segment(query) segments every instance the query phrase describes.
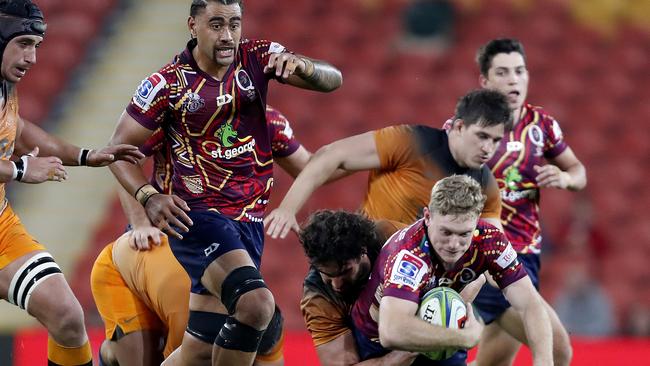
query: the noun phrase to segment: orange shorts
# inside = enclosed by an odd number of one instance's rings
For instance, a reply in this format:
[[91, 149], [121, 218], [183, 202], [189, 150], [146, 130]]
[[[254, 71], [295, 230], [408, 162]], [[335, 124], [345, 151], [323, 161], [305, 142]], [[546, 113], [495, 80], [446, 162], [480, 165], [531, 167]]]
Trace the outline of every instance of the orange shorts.
[[94, 263], [91, 274], [91, 290], [98, 310], [104, 322], [106, 339], [115, 340], [117, 326], [125, 334], [143, 330], [157, 330], [164, 331], [165, 327], [157, 316], [127, 285], [113, 263], [112, 253], [114, 242], [104, 248]]
[[270, 363], [275, 362], [279, 360], [283, 357], [284, 335], [284, 331], [283, 331], [280, 339], [273, 349], [268, 353], [264, 355], [257, 353], [255, 360], [257, 361]]
[[47, 249], [39, 243], [28, 233], [18, 217], [13, 211], [8, 204], [0, 215], [0, 269], [2, 269], [15, 260], [30, 252]]

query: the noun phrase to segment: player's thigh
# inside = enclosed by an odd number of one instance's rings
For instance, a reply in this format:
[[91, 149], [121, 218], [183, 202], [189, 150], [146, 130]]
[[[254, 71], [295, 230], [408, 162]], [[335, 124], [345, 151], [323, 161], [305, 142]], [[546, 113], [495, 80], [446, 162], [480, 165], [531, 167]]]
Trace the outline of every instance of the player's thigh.
[[222, 285], [227, 276], [235, 270], [235, 269], [246, 266], [256, 267], [248, 252], [242, 249], [235, 249], [222, 255], [212, 262], [207, 268], [200, 282], [213, 294], [220, 297]]
[[120, 366], [156, 366], [160, 365], [163, 359], [161, 345], [163, 336], [161, 332], [157, 330], [144, 330], [129, 333], [123, 336], [118, 340], [112, 343], [112, 350], [117, 359]]
[[517, 353], [521, 345], [521, 343], [515, 339], [499, 326], [498, 322], [493, 322], [485, 327], [480, 340], [475, 364], [478, 366], [508, 366], [512, 364]]

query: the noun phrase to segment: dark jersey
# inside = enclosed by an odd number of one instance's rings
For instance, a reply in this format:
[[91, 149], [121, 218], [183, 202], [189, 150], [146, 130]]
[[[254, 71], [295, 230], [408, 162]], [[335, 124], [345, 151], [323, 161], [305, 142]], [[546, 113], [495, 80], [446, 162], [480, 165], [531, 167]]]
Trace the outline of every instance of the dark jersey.
[[378, 340], [378, 330], [379, 306], [383, 296], [390, 296], [418, 303], [423, 295], [432, 288], [440, 286], [449, 287], [459, 292], [469, 283], [476, 279], [484, 272], [489, 272], [501, 289], [526, 276], [526, 272], [517, 259], [517, 254], [499, 229], [482, 220], [474, 231], [470, 247], [448, 271], [430, 245], [423, 219], [412, 225], [394, 234], [383, 247], [375, 264], [369, 281], [354, 305], [351, 314], [355, 327], [371, 340]]
[[423, 209], [429, 202], [432, 187], [438, 180], [454, 174], [462, 174], [470, 176], [479, 182], [488, 198], [482, 214], [482, 218], [498, 218], [500, 214], [501, 204], [497, 185], [489, 168], [485, 166], [480, 169], [463, 168], [456, 163], [449, 149], [447, 134], [444, 130], [418, 125], [399, 125], [381, 129], [374, 132], [375, 142], [381, 165], [379, 169], [371, 171], [368, 183], [368, 190], [362, 206], [362, 211], [372, 219], [386, 219], [410, 224], [420, 217]]
[[[170, 152], [169, 145], [165, 143], [165, 135], [162, 128], [158, 128], [140, 149], [146, 156], [153, 156], [154, 163], [152, 176], [150, 182], [159, 192], [170, 193], [171, 189], [172, 165], [169, 156]], [[294, 153], [301, 145], [294, 134], [289, 121], [285, 116], [271, 106], [267, 105], [266, 109], [267, 127], [271, 137], [272, 153], [274, 158], [278, 158], [287, 157]]]
[[199, 69], [191, 53], [197, 42], [190, 41], [187, 48], [170, 63], [143, 81], [126, 110], [128, 114], [145, 127], [154, 130], [161, 127], [169, 147], [172, 165], [171, 187], [173, 192], [187, 202], [191, 209], [215, 211], [234, 220], [261, 222], [273, 182], [271, 138], [265, 116], [268, 83], [273, 74], [265, 74], [263, 70], [271, 53], [285, 52], [284, 46], [265, 40], [243, 40], [240, 44], [234, 61], [221, 80], [217, 80]]
[[502, 205], [501, 219], [508, 238], [517, 252], [524, 253], [539, 253], [541, 244], [541, 228], [539, 222], [539, 199], [540, 192], [535, 178], [537, 174], [533, 167], [545, 165], [544, 159], [549, 159], [557, 157], [568, 147], [564, 140], [562, 131], [557, 121], [540, 108], [525, 103], [520, 121], [515, 125], [513, 130], [506, 134], [495, 155], [488, 163], [497, 181], [501, 193]]

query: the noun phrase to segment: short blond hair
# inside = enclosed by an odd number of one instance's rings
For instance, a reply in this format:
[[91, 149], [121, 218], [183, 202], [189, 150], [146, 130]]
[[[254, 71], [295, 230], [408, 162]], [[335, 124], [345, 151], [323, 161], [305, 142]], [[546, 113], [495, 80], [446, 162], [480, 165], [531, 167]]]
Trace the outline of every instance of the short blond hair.
[[428, 207], [430, 211], [443, 215], [461, 215], [472, 214], [479, 216], [483, 209], [486, 197], [482, 192], [481, 186], [477, 181], [470, 177], [465, 175], [453, 175], [442, 179], [437, 182], [432, 189], [430, 201]]

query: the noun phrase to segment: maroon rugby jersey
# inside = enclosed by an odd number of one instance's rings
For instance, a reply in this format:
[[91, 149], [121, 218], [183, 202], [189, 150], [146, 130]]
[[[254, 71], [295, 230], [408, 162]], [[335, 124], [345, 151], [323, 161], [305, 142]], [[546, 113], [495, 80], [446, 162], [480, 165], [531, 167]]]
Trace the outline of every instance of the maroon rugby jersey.
[[[146, 156], [153, 156], [154, 164], [153, 173], [149, 182], [160, 192], [171, 193], [171, 163], [169, 159], [169, 144], [165, 144], [165, 136], [162, 128], [158, 128], [140, 149]], [[267, 104], [266, 111], [267, 127], [271, 137], [272, 153], [273, 157], [280, 158], [290, 156], [301, 146], [300, 142], [296, 139], [290, 124], [287, 118], [277, 110]]]
[[563, 138], [562, 131], [557, 121], [546, 113], [542, 108], [526, 104], [523, 108], [520, 121], [515, 125], [512, 131], [506, 134], [494, 156], [487, 164], [491, 168], [499, 186], [502, 202], [501, 220], [508, 238], [517, 252], [522, 253], [539, 253], [541, 248], [541, 230], [539, 222], [539, 201], [540, 193], [535, 178], [537, 174], [533, 167], [536, 165], [541, 166], [545, 164], [544, 159], [549, 159], [557, 157], [568, 147]]
[[379, 305], [383, 296], [390, 296], [414, 302], [419, 304], [421, 297], [432, 288], [440, 286], [449, 287], [459, 292], [468, 284], [480, 276], [483, 272], [488, 271], [501, 289], [522, 278], [527, 275], [517, 258], [517, 254], [499, 229], [482, 220], [474, 231], [472, 240], [468, 249], [450, 270], [445, 270], [443, 264], [431, 246], [423, 220], [419, 220], [410, 226], [394, 234], [383, 247], [373, 267], [370, 279], [352, 308], [351, 316], [355, 327], [371, 340], [378, 340], [378, 325]]
[[273, 182], [271, 138], [265, 116], [268, 81], [275, 77], [275, 73], [265, 74], [263, 70], [271, 53], [285, 52], [285, 48], [277, 43], [264, 40], [242, 40], [234, 61], [220, 81], [215, 79], [198, 68], [190, 50], [197, 46], [195, 41], [190, 41], [187, 48], [171, 62], [142, 82], [126, 110], [128, 114], [145, 127], [154, 130], [161, 127], [168, 145], [172, 164], [171, 190], [186, 201], [192, 210], [213, 210], [235, 220], [261, 222]]

